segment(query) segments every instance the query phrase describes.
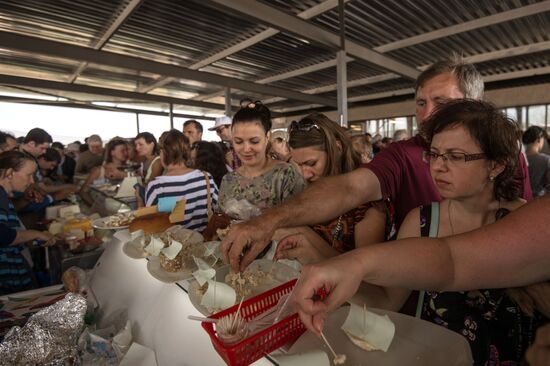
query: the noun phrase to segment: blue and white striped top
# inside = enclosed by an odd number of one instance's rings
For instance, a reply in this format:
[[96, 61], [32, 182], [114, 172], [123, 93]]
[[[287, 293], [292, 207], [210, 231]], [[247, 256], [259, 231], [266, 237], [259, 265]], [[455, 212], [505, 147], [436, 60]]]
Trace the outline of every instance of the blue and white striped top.
[[[194, 170], [181, 176], [158, 176], [148, 184], [145, 194], [145, 200], [146, 206], [152, 206], [157, 204], [159, 198], [166, 197], [186, 198], [185, 215], [185, 220], [179, 224], [189, 229], [194, 230], [201, 231], [205, 229], [208, 223], [207, 202], [207, 189], [205, 176], [201, 170]], [[211, 175], [209, 174], [210, 187], [213, 211], [218, 201], [218, 189]]]

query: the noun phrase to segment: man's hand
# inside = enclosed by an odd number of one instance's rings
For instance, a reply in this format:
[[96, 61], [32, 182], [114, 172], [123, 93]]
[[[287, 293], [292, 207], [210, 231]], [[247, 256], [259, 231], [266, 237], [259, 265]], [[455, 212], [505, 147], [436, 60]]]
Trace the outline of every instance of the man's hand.
[[271, 239], [275, 229], [274, 225], [261, 216], [246, 222], [232, 225], [230, 230], [222, 242], [221, 247], [222, 254], [226, 263], [230, 263], [232, 270], [236, 272], [245, 270], [248, 265], [257, 257], [268, 244]]
[[[301, 319], [308, 329], [319, 335], [322, 330], [326, 316], [329, 312], [335, 309], [355, 294], [362, 280], [363, 274], [361, 268], [360, 262], [355, 259], [353, 251], [320, 263], [303, 267], [301, 275], [293, 291], [291, 300], [295, 306]], [[321, 289], [328, 294], [325, 298], [318, 298], [314, 295], [318, 293]]]
[[283, 259], [298, 260], [302, 265], [316, 263], [326, 259], [320, 251], [302, 234], [297, 234], [295, 235], [287, 236], [280, 241], [277, 248], [274, 259], [278, 260]]
[[538, 329], [536, 335], [535, 341], [532, 346], [528, 349], [526, 354], [526, 358], [530, 366], [546, 366], [550, 365], [550, 324], [546, 324], [546, 325]]

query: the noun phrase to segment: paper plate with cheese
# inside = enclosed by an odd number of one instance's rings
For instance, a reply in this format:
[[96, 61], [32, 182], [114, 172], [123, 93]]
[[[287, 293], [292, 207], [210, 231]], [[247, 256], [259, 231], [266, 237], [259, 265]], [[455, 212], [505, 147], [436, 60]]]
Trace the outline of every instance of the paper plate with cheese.
[[[464, 337], [441, 326], [410, 316], [385, 310], [369, 308], [366, 312], [360, 307], [353, 305], [340, 308], [330, 315], [326, 321], [323, 332], [336, 353], [346, 355], [346, 364], [353, 365], [383, 365], [387, 366], [416, 365], [472, 366], [473, 361], [469, 345]], [[298, 339], [290, 349], [288, 353], [298, 355], [321, 349], [325, 350], [327, 354], [331, 354], [322, 340], [311, 332], [307, 332]]]

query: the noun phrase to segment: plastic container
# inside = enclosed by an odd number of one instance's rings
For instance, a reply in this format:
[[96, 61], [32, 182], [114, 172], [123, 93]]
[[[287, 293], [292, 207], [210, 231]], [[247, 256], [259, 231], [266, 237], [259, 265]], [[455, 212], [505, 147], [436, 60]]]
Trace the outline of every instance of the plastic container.
[[[248, 365], [275, 350], [288, 343], [293, 342], [297, 339], [304, 333], [306, 329], [296, 313], [279, 321], [279, 322], [248, 337], [235, 344], [229, 345], [224, 344], [217, 336], [214, 328], [214, 324], [203, 322], [202, 326], [209, 335], [215, 349], [225, 362], [229, 365], [233, 366]], [[247, 321], [252, 320], [272, 307], [276, 306], [280, 297], [291, 292], [297, 280], [295, 279], [247, 300], [243, 302], [240, 313]], [[225, 310], [210, 316], [210, 318], [218, 319], [236, 312], [238, 308], [238, 304]]]

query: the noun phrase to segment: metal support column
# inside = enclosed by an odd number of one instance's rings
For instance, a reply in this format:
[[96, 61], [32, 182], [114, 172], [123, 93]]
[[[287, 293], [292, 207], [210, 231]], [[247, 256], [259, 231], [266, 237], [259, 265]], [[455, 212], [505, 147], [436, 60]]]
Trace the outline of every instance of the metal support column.
[[174, 128], [173, 113], [173, 105], [171, 102], [169, 105], [169, 114], [170, 124], [170, 128], [172, 129]]
[[136, 122], [137, 134], [141, 133], [140, 132], [139, 114], [140, 113], [135, 113], [136, 118]]
[[339, 124], [343, 127], [348, 127], [347, 98], [347, 75], [346, 62], [345, 39], [344, 7], [344, 0], [339, 0], [339, 10], [340, 32], [340, 44], [341, 50], [337, 52], [337, 96]]
[[231, 111], [231, 89], [228, 87], [227, 86], [224, 90], [225, 94], [225, 115], [230, 117], [232, 116]]

